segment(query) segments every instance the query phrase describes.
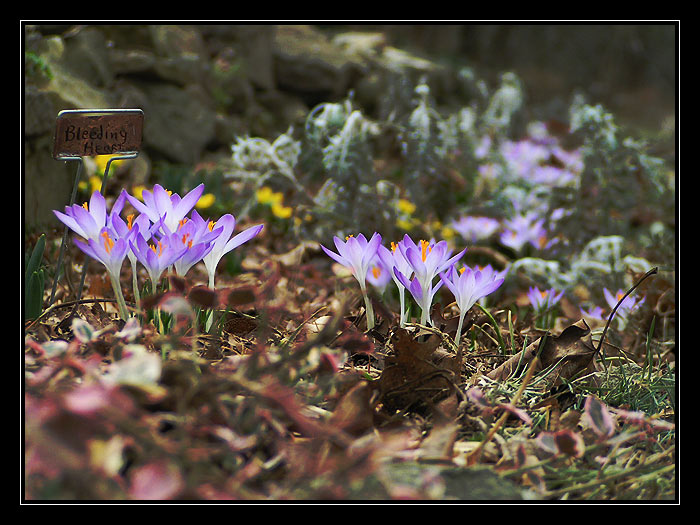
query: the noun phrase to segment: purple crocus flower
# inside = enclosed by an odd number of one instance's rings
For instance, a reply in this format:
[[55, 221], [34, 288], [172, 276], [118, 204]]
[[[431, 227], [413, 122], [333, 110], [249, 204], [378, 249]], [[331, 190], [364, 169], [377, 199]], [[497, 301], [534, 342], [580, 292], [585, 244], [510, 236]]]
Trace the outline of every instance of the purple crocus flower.
[[[435, 288], [432, 283], [435, 277], [460, 259], [466, 253], [466, 248], [454, 256], [444, 240], [436, 243], [423, 240], [419, 241], [420, 247], [414, 243], [410, 237], [405, 236], [399, 248], [416, 276], [411, 282], [404, 273], [399, 278], [403, 285], [408, 289], [422, 308], [421, 324], [425, 324], [429, 319], [430, 304], [435, 293], [443, 283], [439, 282]], [[399, 270], [394, 269], [395, 273]]]
[[335, 235], [333, 239], [335, 245], [338, 253], [332, 251], [321, 245], [322, 250], [335, 261], [344, 266], [350, 269], [353, 275], [359, 283], [365, 302], [367, 322], [368, 329], [374, 328], [374, 317], [373, 308], [366, 291], [366, 277], [372, 263], [377, 255], [378, 248], [381, 244], [381, 235], [375, 232], [368, 242], [364, 235], [360, 233], [357, 238], [351, 235], [347, 237], [345, 243]]
[[201, 196], [204, 190], [204, 184], [200, 184], [183, 197], [165, 190], [161, 185], [155, 184], [152, 192], [147, 190], [142, 191], [143, 203], [138, 199], [123, 191], [126, 198], [136, 210], [147, 215], [152, 223], [158, 223], [162, 218], [164, 226], [165, 225], [171, 233], [176, 230], [180, 221], [190, 212]]
[[495, 219], [487, 217], [464, 216], [457, 220], [452, 222], [451, 226], [456, 231], [466, 240], [475, 243], [480, 240], [490, 237], [500, 226], [499, 221]]
[[432, 282], [429, 282], [424, 288], [417, 276], [410, 280], [406, 277], [394, 266], [394, 273], [401, 283], [411, 294], [414, 299], [421, 309], [421, 317], [420, 324], [425, 325], [429, 322], [433, 322], [429, 318], [430, 307], [435, 294], [442, 287], [442, 281], [438, 282], [437, 286], [433, 287]]
[[504, 231], [501, 233], [500, 240], [502, 244], [511, 248], [518, 252], [522, 250], [523, 246], [528, 242], [535, 248], [541, 249], [547, 247], [547, 233], [543, 225], [545, 220], [540, 218], [534, 213], [530, 213], [525, 215], [518, 215], [511, 219], [504, 222]]
[[[203, 257], [203, 259], [209, 278], [209, 288], [214, 288], [215, 273], [218, 265], [223, 256], [253, 238], [263, 229], [263, 225], [252, 226], [232, 237], [236, 222], [234, 216], [230, 214], [225, 214], [216, 222], [211, 221], [207, 222], [207, 228], [211, 231], [216, 231], [213, 226], [217, 225], [217, 229], [221, 228], [221, 231], [212, 242], [211, 250]], [[197, 222], [198, 214], [193, 213], [193, 216]]]
[[410, 265], [420, 283], [423, 290], [430, 290], [430, 285], [434, 279], [439, 273], [444, 271], [459, 260], [466, 252], [466, 248], [452, 257], [452, 250], [449, 250], [447, 242], [443, 240], [436, 243], [423, 240], [419, 241], [420, 247], [414, 243], [408, 236], [404, 236], [404, 244], [399, 246], [404, 256]]
[[104, 226], [100, 231], [99, 235], [100, 241], [88, 237], [87, 242], [78, 239], [74, 239], [76, 246], [89, 256], [97, 260], [103, 264], [107, 270], [117, 299], [122, 319], [126, 320], [128, 316], [120, 285], [120, 273], [123, 262], [129, 250], [129, 240], [134, 234], [138, 234], [138, 226], [131, 231], [124, 237], [119, 237], [113, 229]]
[[109, 215], [107, 215], [105, 197], [97, 190], [92, 193], [88, 204], [87, 202], [82, 205], [75, 204], [65, 207], [65, 214], [53, 209], [53, 211], [57, 218], [77, 234], [87, 240], [91, 239], [99, 241], [102, 231], [105, 226], [111, 226], [111, 217], [118, 214], [122, 207], [118, 203], [123, 204], [123, 199], [118, 199]]
[[379, 246], [377, 254], [385, 267], [389, 269], [389, 273], [397, 287], [399, 292], [400, 308], [400, 326], [403, 327], [405, 323], [405, 287], [396, 275], [393, 269], [395, 268], [407, 278], [411, 278], [413, 271], [410, 264], [403, 254], [402, 246], [405, 248], [407, 233], [402, 240], [397, 243], [391, 242], [391, 250], [382, 245]]
[[527, 296], [536, 312], [541, 313], [548, 311], [556, 305], [563, 295], [563, 291], [557, 294], [553, 288], [545, 291], [541, 291], [536, 287], [530, 287]]
[[339, 237], [334, 236], [333, 240], [338, 253], [332, 251], [321, 245], [322, 250], [330, 257], [340, 264], [350, 269], [363, 291], [366, 289], [365, 278], [372, 262], [377, 254], [377, 250], [381, 243], [381, 235], [375, 232], [369, 240], [361, 233], [356, 237], [349, 235], [344, 243]]
[[[129, 249], [128, 243], [130, 235], [120, 238], [112, 228], [104, 227], [100, 230], [99, 241], [89, 237], [86, 242], [78, 239], [74, 239], [75, 244], [86, 254], [102, 263], [106, 268], [110, 276], [119, 279], [121, 267]], [[130, 233], [137, 233], [137, 229]]]
[[[630, 295], [623, 300], [616, 311], [616, 316], [619, 320], [618, 323], [620, 327], [624, 327], [627, 323], [630, 314], [639, 308], [645, 302], [645, 296], [635, 302], [633, 297]], [[620, 289], [616, 292], [615, 296], [606, 288], [603, 289], [604, 296], [608, 305], [611, 310], [614, 309], [617, 304], [624, 296], [626, 292]]]
[[563, 295], [563, 291], [557, 294], [553, 288], [545, 291], [541, 291], [536, 287], [530, 287], [527, 295], [535, 311], [536, 317], [536, 324], [538, 328], [549, 330], [554, 325], [554, 317], [553, 308], [559, 301]]
[[182, 257], [175, 261], [174, 266], [176, 273], [181, 276], [185, 276], [189, 269], [204, 258], [213, 248], [213, 241], [217, 239], [224, 230], [223, 224], [215, 229], [210, 229], [209, 224], [215, 224], [206, 222], [196, 211], [192, 211], [192, 219], [185, 218], [180, 221], [177, 231], [170, 234], [170, 242], [174, 244], [179, 243], [188, 248]]
[[379, 257], [376, 257], [371, 264], [366, 275], [366, 281], [368, 282], [378, 290], [380, 294], [385, 290], [386, 286], [391, 279], [393, 272], [387, 268]]
[[163, 235], [160, 239], [153, 238], [153, 242], [149, 243], [145, 240], [144, 236], [137, 232], [134, 242], [130, 242], [130, 245], [139, 262], [146, 268], [154, 291], [163, 271], [184, 255], [188, 248], [180, 243], [173, 243], [167, 235]]
[[482, 270], [474, 270], [465, 266], [458, 273], [452, 265], [447, 272], [439, 274], [441, 281], [448, 287], [455, 297], [460, 313], [459, 321], [455, 340], [455, 344], [459, 345], [460, 336], [464, 317], [469, 309], [480, 299], [488, 295], [500, 287], [505, 279], [495, 272], [490, 265]]

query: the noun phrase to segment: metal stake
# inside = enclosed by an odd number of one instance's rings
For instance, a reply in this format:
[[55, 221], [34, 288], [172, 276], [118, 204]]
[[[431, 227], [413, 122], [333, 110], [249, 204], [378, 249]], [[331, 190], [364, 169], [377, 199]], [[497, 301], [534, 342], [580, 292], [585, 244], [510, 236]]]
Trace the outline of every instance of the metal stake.
[[[138, 150], [140, 146], [143, 121], [143, 111], [139, 109], [86, 109], [84, 110], [64, 110], [59, 112], [57, 118], [57, 125], [54, 143], [54, 159], [67, 161], [74, 160], [79, 161], [69, 206], [74, 205], [81, 173], [83, 156], [95, 156], [86, 154], [87, 148], [86, 140], [97, 139], [101, 141], [104, 135], [105, 141], [98, 144], [112, 149], [110, 153], [98, 150], [96, 154], [122, 153], [109, 158], [105, 168], [100, 192], [103, 196], [111, 163], [116, 160], [132, 159], [138, 156]], [[54, 303], [59, 274], [64, 257], [69, 228], [65, 225], [49, 303], [49, 307]], [[80, 119], [90, 118], [99, 120], [99, 133], [94, 133], [78, 126], [86, 124]], [[118, 125], [119, 135], [113, 132], [110, 139], [121, 139], [120, 143], [109, 143], [106, 137], [109, 125]], [[85, 261], [82, 272], [80, 285], [77, 294], [78, 302], [81, 298], [89, 260]]]

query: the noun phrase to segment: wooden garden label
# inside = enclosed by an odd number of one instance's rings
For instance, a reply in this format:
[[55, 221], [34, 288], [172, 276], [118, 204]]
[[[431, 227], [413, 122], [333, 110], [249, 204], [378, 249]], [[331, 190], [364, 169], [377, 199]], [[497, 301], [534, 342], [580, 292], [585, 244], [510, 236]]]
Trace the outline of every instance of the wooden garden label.
[[58, 160], [87, 156], [122, 154], [138, 152], [141, 144], [143, 123], [143, 111], [139, 109], [110, 109], [108, 110], [68, 110], [62, 111], [57, 115], [53, 157]]

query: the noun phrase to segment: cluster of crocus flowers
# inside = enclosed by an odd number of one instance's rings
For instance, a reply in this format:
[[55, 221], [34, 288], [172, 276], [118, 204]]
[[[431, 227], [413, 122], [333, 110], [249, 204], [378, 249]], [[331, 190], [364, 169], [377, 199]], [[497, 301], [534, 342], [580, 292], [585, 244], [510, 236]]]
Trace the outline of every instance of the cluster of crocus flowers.
[[405, 235], [399, 247], [413, 274], [412, 279], [410, 274], [402, 273], [396, 265], [392, 270], [403, 287], [409, 291], [421, 310], [421, 324], [426, 325], [431, 322], [429, 313], [433, 298], [442, 285], [442, 280], [435, 281], [439, 274], [446, 270], [461, 258], [466, 253], [466, 248], [453, 256], [445, 240], [436, 242], [421, 240], [417, 246], [409, 236]]
[[344, 241], [336, 236], [333, 240], [337, 250], [337, 254], [322, 245], [324, 252], [335, 261], [349, 269], [360, 285], [366, 306], [368, 329], [374, 327], [373, 309], [367, 293], [366, 283], [369, 282], [381, 289], [392, 279], [398, 288], [400, 300], [400, 322], [403, 327], [406, 321], [405, 290], [409, 292], [421, 310], [421, 324], [426, 325], [430, 322], [429, 316], [431, 304], [435, 294], [442, 285], [442, 279], [437, 279], [440, 273], [447, 270], [464, 255], [466, 249], [453, 256], [445, 240], [437, 242], [422, 240], [417, 244], [407, 235], [397, 243], [392, 242], [389, 249], [381, 244], [381, 235], [375, 232], [369, 241], [361, 233], [357, 237], [349, 236]]
[[335, 236], [334, 241], [338, 254], [321, 245], [326, 254], [340, 264], [350, 269], [359, 284], [365, 300], [368, 322], [368, 329], [374, 326], [372, 308], [366, 290], [367, 281], [381, 289], [392, 279], [397, 287], [400, 301], [400, 326], [404, 326], [407, 320], [407, 311], [405, 303], [405, 289], [409, 292], [421, 311], [420, 324], [425, 326], [433, 322], [429, 315], [433, 298], [444, 283], [453, 294], [460, 312], [460, 318], [455, 343], [459, 344], [461, 330], [465, 314], [476, 302], [499, 288], [504, 281], [505, 272], [497, 272], [489, 265], [484, 268], [471, 269], [467, 267], [457, 270], [455, 265], [466, 252], [466, 248], [454, 255], [444, 240], [438, 242], [421, 240], [416, 244], [407, 233], [398, 243], [391, 242], [389, 248], [382, 245], [380, 235], [376, 232], [368, 242], [362, 233], [358, 237], [348, 236], [345, 241]]
[[[142, 201], [123, 190], [107, 215], [105, 199], [98, 190], [93, 193], [88, 204], [66, 207], [65, 214], [54, 210], [55, 215], [81, 238], [75, 240], [76, 245], [86, 254], [102, 263], [107, 269], [119, 303], [122, 319], [128, 317], [119, 281], [121, 267], [126, 256], [131, 261], [134, 278], [133, 282], [135, 297], [139, 299], [136, 278], [136, 262], [145, 267], [154, 290], [164, 271], [171, 268], [182, 277], [198, 262], [203, 261], [209, 275], [209, 286], [214, 288], [214, 277], [218, 263], [225, 254], [256, 236], [264, 225], [252, 226], [232, 237], [236, 221], [232, 215], [226, 214], [215, 222], [204, 219], [193, 209], [203, 194], [204, 188], [202, 183], [182, 197], [155, 184], [152, 191], [146, 190], [141, 191]], [[126, 222], [120, 215], [127, 201], [139, 214], [127, 215]]]
[[492, 235], [499, 229], [500, 225], [499, 221], [490, 217], [472, 216], [463, 216], [452, 222], [451, 227], [466, 240], [474, 244], [480, 241], [488, 238]]
[[508, 220], [504, 221], [504, 230], [500, 236], [500, 241], [503, 245], [511, 248], [519, 253], [527, 243], [531, 244], [535, 249], [543, 249], [547, 247], [549, 243], [547, 236], [547, 232], [544, 226], [544, 219], [540, 218], [536, 213], [519, 214]]

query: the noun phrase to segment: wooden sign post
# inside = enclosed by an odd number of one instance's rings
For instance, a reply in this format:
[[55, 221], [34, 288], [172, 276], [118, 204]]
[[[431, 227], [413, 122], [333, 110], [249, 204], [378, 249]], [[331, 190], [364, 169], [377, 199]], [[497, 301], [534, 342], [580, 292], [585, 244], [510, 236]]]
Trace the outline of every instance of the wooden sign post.
[[[141, 145], [144, 113], [141, 109], [89, 109], [85, 110], [63, 110], [57, 114], [53, 156], [55, 160], [70, 161], [79, 160], [69, 205], [74, 205], [83, 162], [82, 158], [86, 156], [111, 155], [105, 167], [100, 193], [104, 193], [105, 186], [111, 163], [116, 160], [128, 159], [137, 157]], [[69, 228], [65, 227], [56, 268], [49, 305], [53, 304]], [[76, 298], [80, 300], [88, 266], [86, 260]]]

